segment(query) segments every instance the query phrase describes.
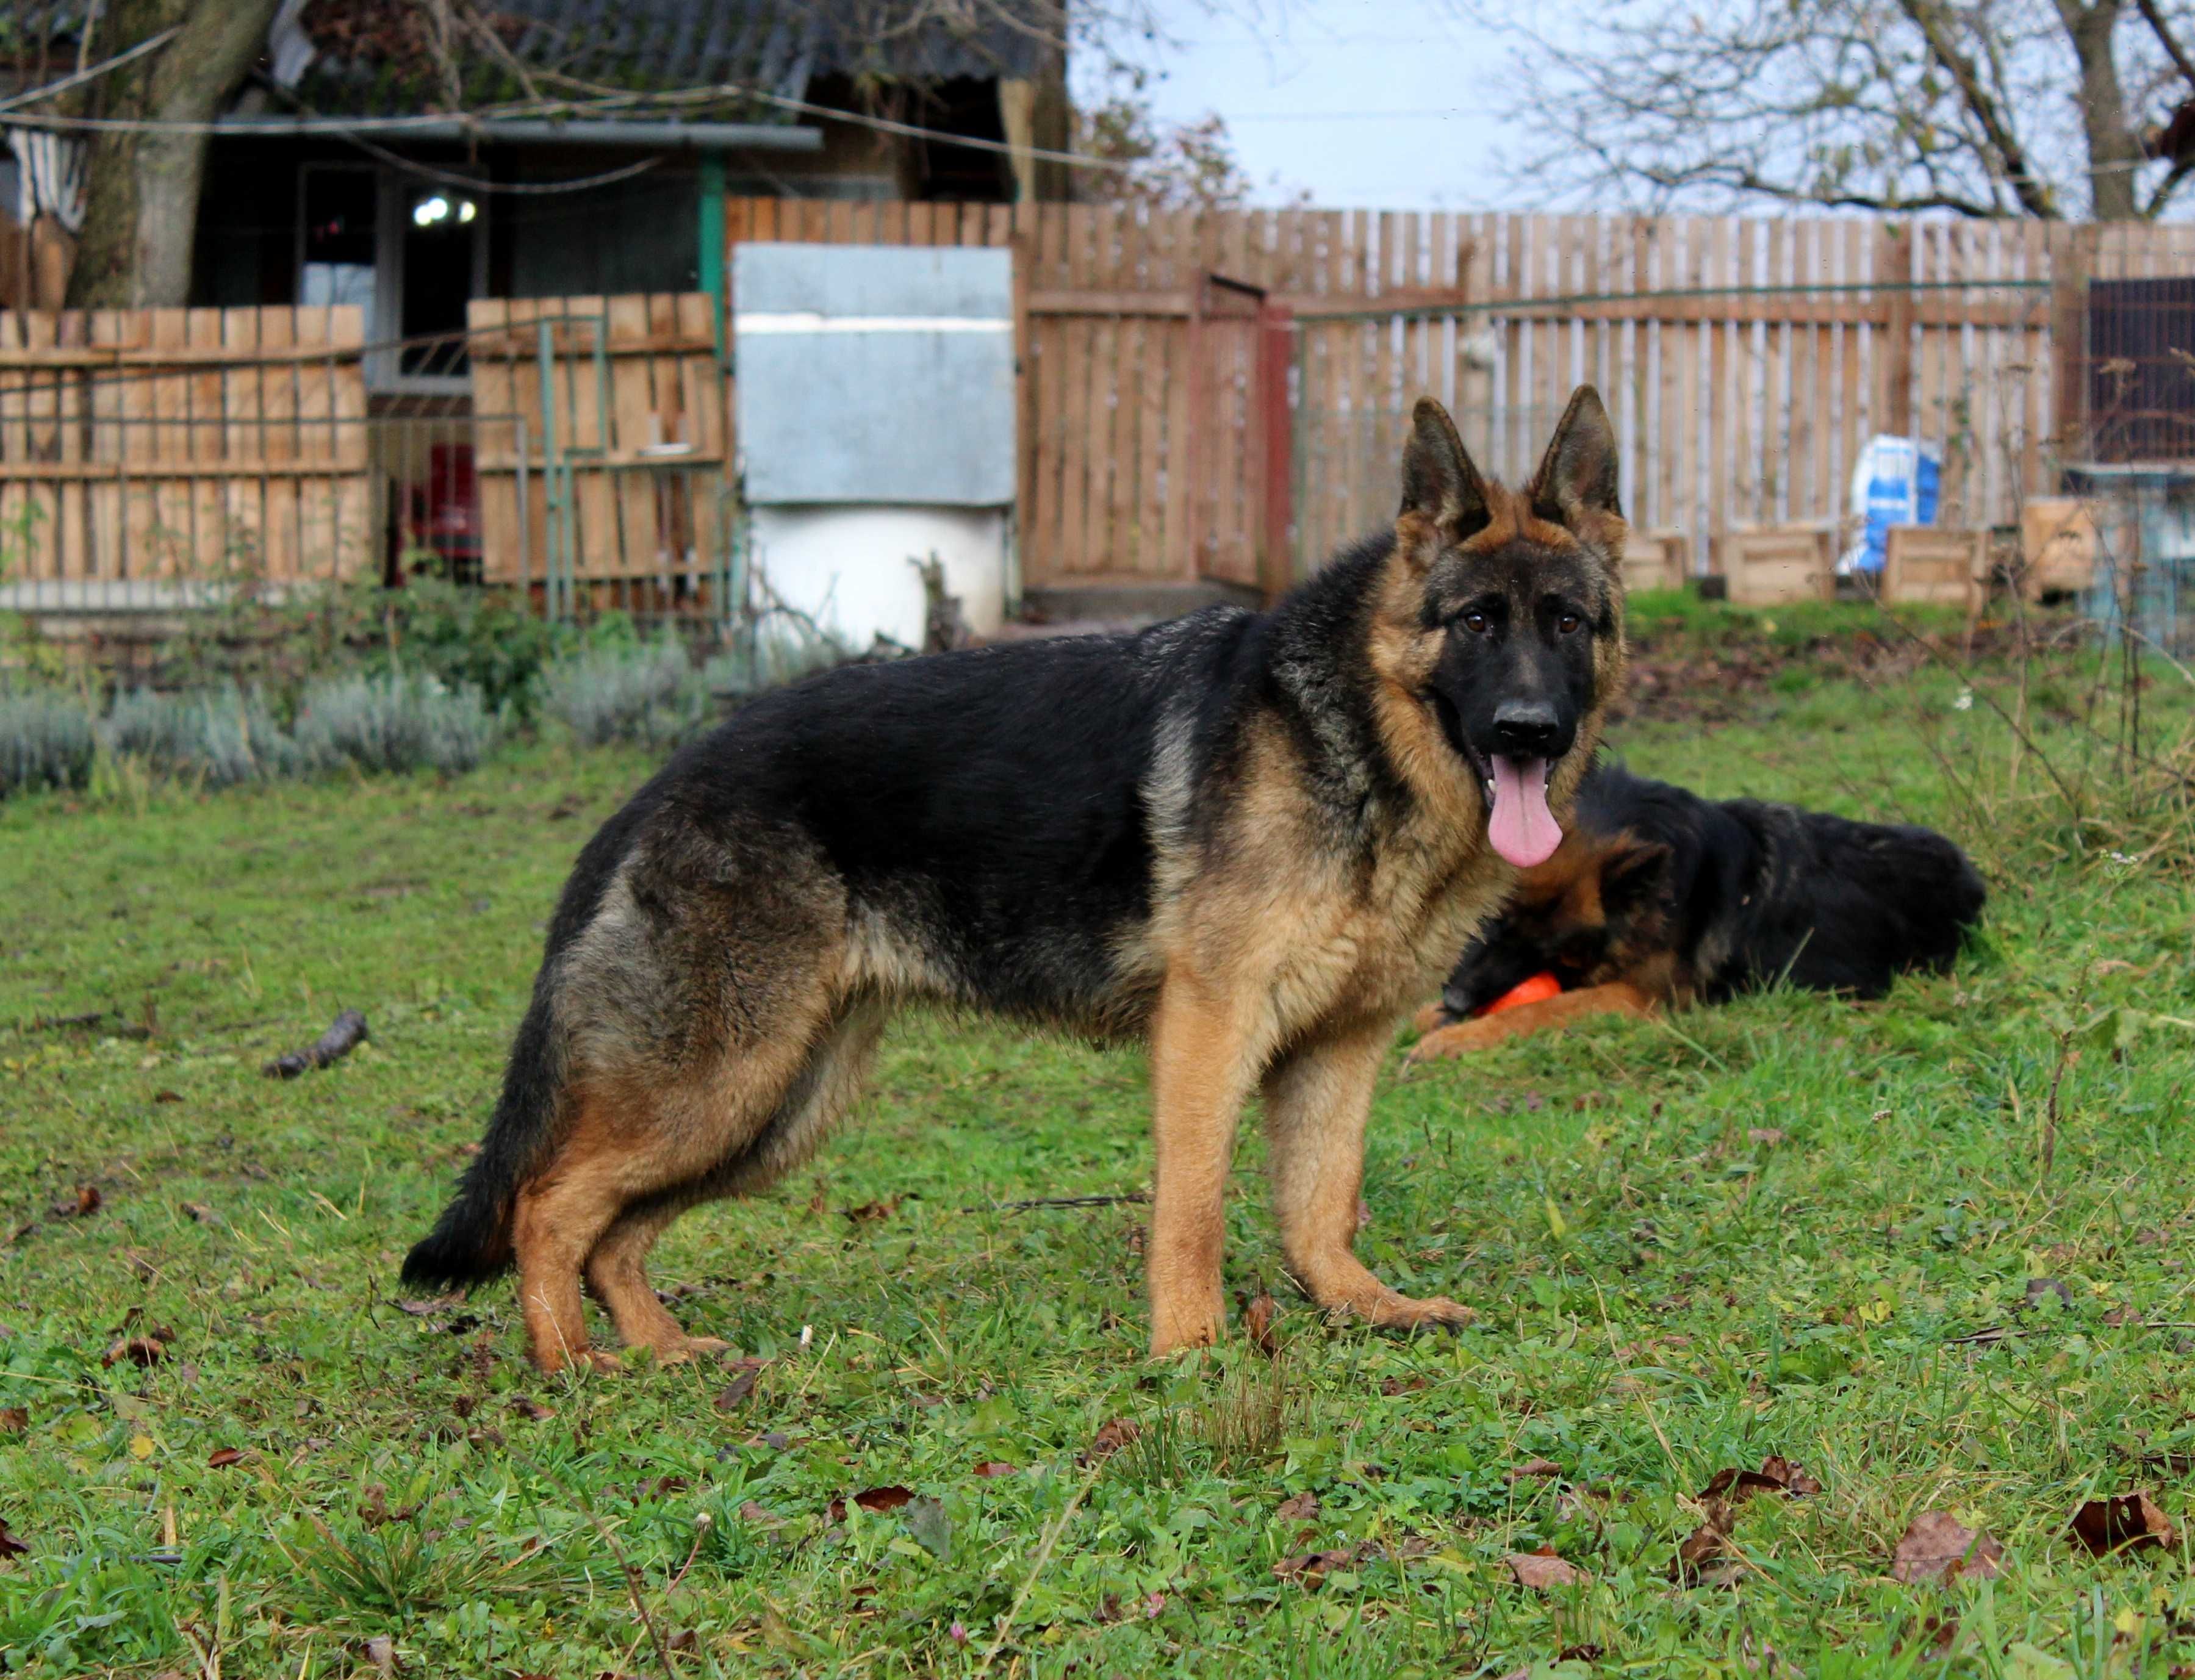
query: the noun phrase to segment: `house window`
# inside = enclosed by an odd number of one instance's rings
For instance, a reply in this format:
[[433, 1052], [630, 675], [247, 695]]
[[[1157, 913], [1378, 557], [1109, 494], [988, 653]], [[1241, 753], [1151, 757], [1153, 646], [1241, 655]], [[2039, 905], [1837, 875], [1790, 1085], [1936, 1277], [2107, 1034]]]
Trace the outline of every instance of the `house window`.
[[301, 194], [301, 262], [297, 297], [305, 306], [355, 305], [366, 310], [369, 341], [372, 338], [378, 213], [378, 175], [372, 170], [354, 168], [311, 168], [303, 171]]
[[402, 171], [345, 165], [309, 165], [300, 172], [298, 301], [305, 305], [353, 304], [364, 308], [366, 320], [367, 383], [374, 389], [427, 393], [467, 390], [469, 364], [464, 340], [468, 301], [486, 290], [487, 193]]
[[398, 354], [398, 374], [406, 379], [464, 377], [470, 365], [463, 336], [467, 324], [467, 302], [481, 286], [485, 252], [482, 194], [470, 193], [448, 184], [394, 179], [389, 183], [396, 215], [392, 244], [398, 250], [397, 295], [391, 310], [405, 342]]

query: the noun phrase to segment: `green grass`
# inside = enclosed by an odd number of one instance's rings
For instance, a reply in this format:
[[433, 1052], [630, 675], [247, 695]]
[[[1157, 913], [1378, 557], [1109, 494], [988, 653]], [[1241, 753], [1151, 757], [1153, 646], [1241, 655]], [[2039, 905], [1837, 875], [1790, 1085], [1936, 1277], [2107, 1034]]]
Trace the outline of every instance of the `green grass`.
[[[2184, 878], [2108, 861], [2045, 866], [2011, 833], [1960, 832], [1993, 872], [1992, 930], [1956, 975], [1910, 982], [1875, 1006], [1777, 994], [1658, 1026], [1609, 1022], [1381, 1084], [1371, 1147], [1363, 1252], [1396, 1285], [1474, 1301], [1478, 1326], [1413, 1341], [1325, 1323], [1284, 1285], [1248, 1126], [1230, 1217], [1229, 1290], [1279, 1297], [1276, 1363], [1247, 1345], [1160, 1366], [1143, 1359], [1138, 1206], [1002, 1210], [1000, 1201], [1138, 1190], [1149, 1169], [1142, 1060], [918, 1015], [899, 1023], [850, 1134], [776, 1194], [690, 1215], [662, 1247], [656, 1277], [688, 1325], [764, 1361], [746, 1395], [731, 1367], [543, 1380], [523, 1365], [507, 1285], [461, 1303], [404, 1302], [395, 1272], [478, 1135], [557, 884], [580, 842], [645, 770], [640, 757], [533, 748], [462, 778], [16, 799], [0, 805], [0, 1517], [27, 1551], [0, 1562], [0, 1666], [28, 1674], [344, 1675], [516, 1675], [976, 1674], [1023, 1675], [1756, 1674], [2160, 1677], [2195, 1659], [2188, 1545], [2097, 1562], [2066, 1539], [2066, 1518], [2088, 1496], [2143, 1487], [2186, 1528], [2195, 1430], [2189, 1230], [2195, 1035], [2146, 1015], [2195, 1018], [2195, 896]], [[1619, 743], [1634, 767], [1701, 786], [1938, 820], [1961, 810], [1905, 718], [1926, 708], [1956, 762], [1993, 751], [1983, 716], [1926, 678], [1880, 694], [1823, 683], [1725, 728], [1633, 726]], [[1736, 1586], [1679, 1586], [1668, 1574], [1711, 1475], [1775, 1453], [1801, 1461], [1825, 1490], [1739, 1508]], [[1949, 1587], [1893, 1584], [1890, 1553], [1914, 1514], [1946, 1509], [2002, 1541], [2002, 1577]], [[257, 1069], [349, 1005], [366, 1011], [372, 1042], [333, 1070], [283, 1085]], [[1593, 1577], [1545, 1596], [1515, 1585], [1502, 1560], [1547, 1545]], [[1143, 1433], [1092, 1472], [1077, 1460], [1113, 1418]], [[1341, 1552], [1316, 1579], [1274, 1567], [1306, 1551]], [[2057, 1088], [2055, 1165], [2042, 1177], [2039, 1132]], [[103, 1353], [164, 1331], [151, 1366]], [[850, 1496], [896, 1486], [914, 1499], [873, 1512]], [[100, 1010], [91, 1029], [33, 1025]], [[1508, 1478], [1538, 1457], [1560, 1476]]]

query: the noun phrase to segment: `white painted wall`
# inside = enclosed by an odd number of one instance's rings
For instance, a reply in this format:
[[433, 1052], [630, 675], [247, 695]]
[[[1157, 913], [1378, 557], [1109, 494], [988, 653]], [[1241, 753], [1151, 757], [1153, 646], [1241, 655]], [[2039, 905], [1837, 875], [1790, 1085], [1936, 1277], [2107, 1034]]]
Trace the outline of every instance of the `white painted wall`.
[[926, 601], [914, 561], [935, 553], [943, 564], [948, 593], [958, 596], [968, 626], [978, 636], [995, 635], [1005, 618], [1007, 522], [1004, 509], [906, 505], [831, 506], [759, 505], [750, 509], [752, 567], [780, 602], [804, 612], [857, 649], [865, 649], [878, 633], [919, 652], [924, 642]]

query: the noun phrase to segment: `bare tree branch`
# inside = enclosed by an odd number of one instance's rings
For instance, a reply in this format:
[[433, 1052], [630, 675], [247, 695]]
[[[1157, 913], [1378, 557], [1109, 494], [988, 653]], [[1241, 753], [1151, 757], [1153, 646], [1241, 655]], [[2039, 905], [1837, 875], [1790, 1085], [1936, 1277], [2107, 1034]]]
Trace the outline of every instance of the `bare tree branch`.
[[2042, 219], [2057, 219], [2054, 193], [2032, 171], [2022, 146], [1990, 91], [1983, 84], [1973, 59], [1959, 50], [1951, 34], [1956, 26], [1934, 0], [1897, 0], [1901, 10], [1920, 32], [1932, 57], [1950, 76], [2019, 201], [2029, 215]]
[[[1751, 198], [1902, 211], [1938, 208], [1968, 216], [2132, 217], [2158, 215], [2181, 189], [2173, 157], [2144, 155], [2145, 109], [2188, 100], [2195, 11], [2189, 0], [1583, 0], [1555, 11], [1532, 0], [1449, 0], [1459, 10], [1518, 42], [1499, 107], [1519, 137], [1516, 160], [1559, 189], [1604, 195], [1610, 187], [1663, 206], [1682, 199], [1724, 206]], [[2125, 30], [2137, 5], [2146, 24]]]
[[2137, 7], [2160, 44], [2181, 74], [2192, 86], [2195, 86], [2195, 65], [2179, 43], [2154, 0], [2136, 0]]

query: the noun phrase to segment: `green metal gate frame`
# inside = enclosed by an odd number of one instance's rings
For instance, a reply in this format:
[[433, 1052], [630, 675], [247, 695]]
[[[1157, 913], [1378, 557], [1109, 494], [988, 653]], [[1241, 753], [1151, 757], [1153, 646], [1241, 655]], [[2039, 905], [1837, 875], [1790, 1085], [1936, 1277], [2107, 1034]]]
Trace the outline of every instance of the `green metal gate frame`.
[[[607, 314], [600, 311], [539, 318], [533, 352], [539, 395], [540, 468], [544, 490], [543, 611], [550, 623], [571, 622], [578, 617], [575, 463], [664, 475], [675, 469], [665, 463], [613, 462], [606, 441], [586, 446], [569, 441], [575, 431], [568, 393], [560, 400], [556, 365], [576, 359], [555, 354], [555, 330], [577, 326], [592, 329], [591, 360], [600, 427], [606, 439], [613, 408]], [[726, 458], [716, 465], [717, 481], [711, 517], [716, 525], [716, 560], [705, 573], [711, 589], [711, 618], [727, 629], [745, 617], [746, 547], [734, 466], [727, 448]], [[518, 517], [520, 527], [519, 586], [522, 595], [532, 598], [528, 440], [522, 417], [483, 417], [516, 425]], [[724, 340], [723, 300], [712, 297], [719, 346]], [[510, 326], [479, 329], [481, 332], [508, 333]], [[726, 371], [726, 359], [719, 354], [719, 377]]]

